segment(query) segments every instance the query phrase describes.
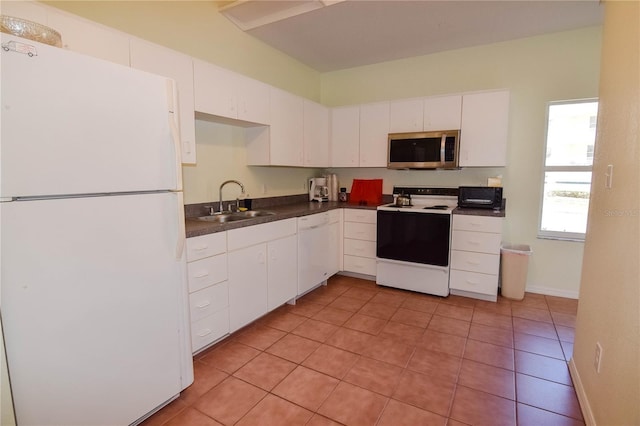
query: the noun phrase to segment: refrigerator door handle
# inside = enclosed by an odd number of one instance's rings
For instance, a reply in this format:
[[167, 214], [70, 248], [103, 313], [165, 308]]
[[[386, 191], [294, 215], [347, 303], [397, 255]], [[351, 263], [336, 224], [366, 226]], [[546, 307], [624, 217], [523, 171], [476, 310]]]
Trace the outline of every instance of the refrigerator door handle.
[[181, 142], [180, 133], [177, 124], [176, 101], [176, 93], [174, 81], [167, 78], [167, 89], [168, 111], [169, 126], [171, 134], [171, 138], [174, 146], [175, 156], [176, 190], [181, 191], [183, 188], [181, 163], [182, 165], [181, 152]]
[[176, 259], [181, 260], [183, 256], [185, 244], [186, 244], [186, 239], [185, 218], [184, 211], [183, 192], [176, 192], [177, 200], [178, 226], [177, 231], [176, 254]]

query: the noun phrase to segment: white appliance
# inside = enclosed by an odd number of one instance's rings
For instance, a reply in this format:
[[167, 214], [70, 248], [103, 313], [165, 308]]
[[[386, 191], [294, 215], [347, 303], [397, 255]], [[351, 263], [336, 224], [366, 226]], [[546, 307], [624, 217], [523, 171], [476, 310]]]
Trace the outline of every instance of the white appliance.
[[[406, 187], [394, 187], [394, 203], [377, 207], [377, 236], [376, 243], [377, 267], [376, 280], [377, 284], [425, 293], [446, 297], [449, 293], [451, 225], [452, 210], [457, 206], [458, 188]], [[410, 204], [399, 206], [398, 197], [410, 197]]]
[[330, 254], [332, 250], [330, 247], [331, 236], [330, 229], [330, 216], [329, 212], [326, 212], [299, 217], [297, 221], [298, 229], [298, 294], [301, 295], [307, 292], [321, 284], [326, 282], [329, 277]]
[[323, 177], [319, 178], [310, 178], [308, 186], [309, 190], [309, 200], [318, 202], [329, 201], [329, 188], [327, 185], [327, 178]]
[[182, 189], [178, 136], [173, 115], [174, 94], [171, 80], [53, 47], [3, 34], [1, 57], [0, 230], [0, 304], [10, 380], [18, 425], [122, 425], [135, 423], [176, 396], [193, 381], [187, 298]]

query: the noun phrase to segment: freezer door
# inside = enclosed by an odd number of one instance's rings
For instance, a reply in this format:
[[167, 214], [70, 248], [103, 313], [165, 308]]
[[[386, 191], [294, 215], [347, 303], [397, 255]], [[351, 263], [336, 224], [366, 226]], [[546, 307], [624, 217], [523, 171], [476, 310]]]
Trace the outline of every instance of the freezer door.
[[9, 369], [18, 425], [128, 425], [182, 391], [181, 376], [192, 374], [191, 358], [183, 356], [189, 351], [188, 324], [184, 310], [186, 295], [186, 271], [184, 257], [177, 261], [175, 251], [178, 228], [179, 193], [149, 194], [0, 203], [1, 237], [1, 297], [0, 302]]
[[[1, 116], [0, 197], [39, 196], [179, 189], [179, 160], [176, 156], [175, 142], [169, 119], [173, 119], [169, 105], [172, 95], [165, 78], [65, 50], [2, 34], [1, 67]], [[33, 56], [20, 52], [15, 43], [27, 44], [35, 49]]]

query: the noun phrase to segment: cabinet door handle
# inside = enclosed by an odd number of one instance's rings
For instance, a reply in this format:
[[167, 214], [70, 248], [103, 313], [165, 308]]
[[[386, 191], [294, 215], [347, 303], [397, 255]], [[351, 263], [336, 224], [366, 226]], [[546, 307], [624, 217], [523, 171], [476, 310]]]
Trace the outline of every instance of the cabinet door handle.
[[209, 329], [205, 329], [200, 331], [199, 331], [197, 335], [200, 337], [203, 337], [209, 334], [211, 334], [211, 330]]
[[467, 263], [472, 265], [476, 265], [476, 266], [480, 264], [480, 262], [476, 261], [468, 260]]
[[206, 307], [210, 305], [211, 304], [210, 301], [206, 300], [206, 301], [201, 302], [196, 305], [197, 308], [201, 309]]
[[208, 276], [209, 274], [208, 270], [207, 272], [201, 273], [198, 274], [193, 277], [197, 278], [203, 278]]
[[200, 246], [194, 248], [195, 251], [199, 251], [206, 250], [208, 247], [208, 245], [204, 245]]

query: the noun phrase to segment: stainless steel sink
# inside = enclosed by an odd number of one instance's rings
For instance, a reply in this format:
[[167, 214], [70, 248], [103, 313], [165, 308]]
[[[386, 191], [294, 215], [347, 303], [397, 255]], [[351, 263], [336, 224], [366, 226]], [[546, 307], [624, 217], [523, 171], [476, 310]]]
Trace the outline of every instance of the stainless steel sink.
[[275, 214], [274, 212], [264, 211], [259, 210], [255, 211], [251, 211], [237, 212], [216, 214], [208, 216], [203, 216], [195, 218], [197, 220], [216, 223], [223, 223], [236, 221], [245, 220], [253, 218], [266, 216], [270, 216]]
[[205, 216], [194, 218], [197, 220], [209, 222], [220, 223], [230, 222], [236, 220], [241, 220], [244, 218], [235, 217], [231, 214], [217, 214], [215, 215]]
[[257, 217], [270, 216], [275, 214], [274, 212], [258, 210], [247, 210], [249, 211], [237, 212], [231, 214], [234, 216], [244, 218], [253, 218]]

